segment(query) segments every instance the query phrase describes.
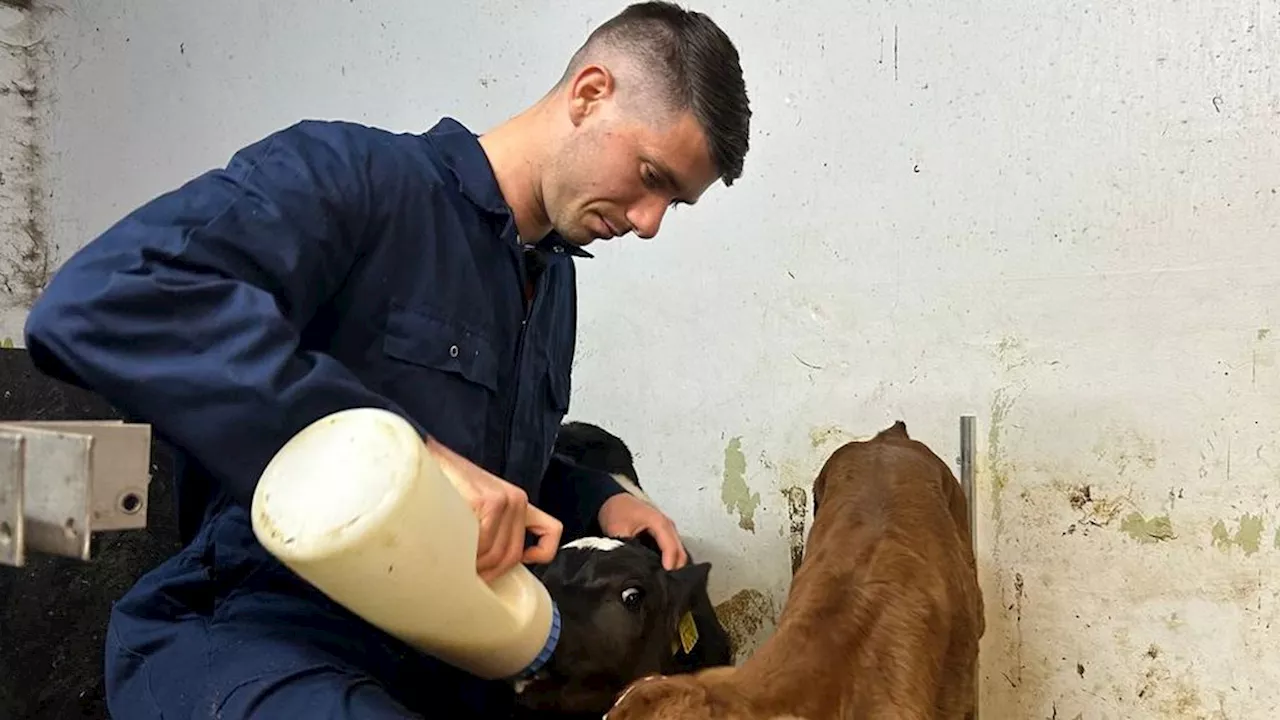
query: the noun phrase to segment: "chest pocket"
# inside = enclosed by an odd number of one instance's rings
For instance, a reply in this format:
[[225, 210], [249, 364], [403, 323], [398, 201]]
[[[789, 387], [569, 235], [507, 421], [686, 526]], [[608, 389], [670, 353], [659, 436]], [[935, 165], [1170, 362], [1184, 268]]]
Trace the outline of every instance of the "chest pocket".
[[490, 338], [475, 328], [427, 310], [393, 307], [389, 311], [382, 352], [389, 360], [385, 365], [386, 392], [444, 443], [463, 453], [482, 440], [487, 416], [493, 406], [499, 380], [499, 358]]

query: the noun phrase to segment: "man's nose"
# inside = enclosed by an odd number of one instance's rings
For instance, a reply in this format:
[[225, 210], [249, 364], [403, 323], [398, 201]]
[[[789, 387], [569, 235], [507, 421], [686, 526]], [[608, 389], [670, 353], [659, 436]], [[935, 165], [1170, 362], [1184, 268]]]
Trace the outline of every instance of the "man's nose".
[[637, 236], [646, 239], [656, 237], [668, 206], [664, 199], [650, 196], [632, 206], [627, 215], [627, 219]]

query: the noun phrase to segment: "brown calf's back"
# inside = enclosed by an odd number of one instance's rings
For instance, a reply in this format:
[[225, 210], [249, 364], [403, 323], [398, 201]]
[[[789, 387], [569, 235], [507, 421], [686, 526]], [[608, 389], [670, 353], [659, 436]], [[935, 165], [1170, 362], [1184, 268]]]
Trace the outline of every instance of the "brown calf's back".
[[871, 439], [842, 446], [827, 460], [814, 484], [815, 515], [806, 550], [774, 635], [738, 669], [709, 671], [690, 678], [654, 680], [633, 686], [609, 715], [610, 720], [645, 717], [684, 718], [707, 717], [754, 720], [792, 715], [815, 720], [893, 718], [960, 720], [973, 713], [978, 642], [984, 631], [983, 604], [973, 556], [966, 500], [950, 468], [925, 445], [910, 439], [902, 422]]

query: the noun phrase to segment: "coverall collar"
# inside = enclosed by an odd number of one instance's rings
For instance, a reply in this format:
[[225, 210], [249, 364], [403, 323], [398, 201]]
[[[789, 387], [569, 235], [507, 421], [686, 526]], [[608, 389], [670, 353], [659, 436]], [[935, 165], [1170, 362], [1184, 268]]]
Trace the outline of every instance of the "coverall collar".
[[[495, 215], [511, 217], [511, 209], [503, 197], [491, 167], [477, 136], [455, 119], [444, 116], [425, 136], [433, 144], [454, 176], [463, 195], [480, 209]], [[554, 252], [566, 252], [576, 257], [591, 258], [593, 254], [568, 242], [554, 230], [535, 245], [540, 248]]]

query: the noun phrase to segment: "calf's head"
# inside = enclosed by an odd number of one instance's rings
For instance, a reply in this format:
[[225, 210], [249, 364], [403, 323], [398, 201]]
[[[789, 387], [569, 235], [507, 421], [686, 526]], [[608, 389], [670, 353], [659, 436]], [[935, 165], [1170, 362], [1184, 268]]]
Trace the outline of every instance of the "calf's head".
[[526, 708], [562, 712], [603, 713], [631, 681], [668, 670], [679, 641], [678, 624], [691, 607], [696, 594], [705, 592], [710, 563], [689, 564], [675, 571], [664, 570], [660, 556], [638, 540], [587, 538], [570, 543], [560, 549], [551, 563], [533, 568], [559, 607], [562, 621], [561, 639], [546, 668], [530, 681], [517, 688], [517, 702]]
[[879, 432], [869, 440], [849, 442], [833, 453], [813, 484], [812, 491], [813, 511], [816, 518], [824, 499], [828, 494], [828, 485], [831, 478], [829, 469], [838, 462], [843, 462], [855, 456], [874, 451], [881, 446], [889, 444], [901, 446], [909, 446], [930, 456], [941, 463], [937, 457], [922, 444], [911, 439], [904, 421], [898, 420], [892, 425]]

